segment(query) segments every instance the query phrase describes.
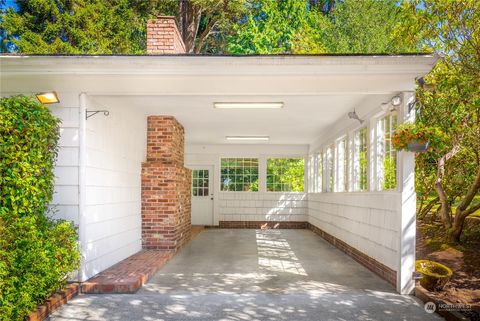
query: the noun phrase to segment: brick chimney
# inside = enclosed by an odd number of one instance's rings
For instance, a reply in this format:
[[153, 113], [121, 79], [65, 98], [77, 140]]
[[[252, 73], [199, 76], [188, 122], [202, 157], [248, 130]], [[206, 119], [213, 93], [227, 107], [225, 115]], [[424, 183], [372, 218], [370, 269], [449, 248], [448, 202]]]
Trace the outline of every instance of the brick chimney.
[[173, 16], [160, 16], [155, 19], [150, 19], [147, 24], [147, 54], [151, 55], [168, 54], [181, 54], [186, 53], [185, 46], [180, 33], [177, 27], [175, 19]]

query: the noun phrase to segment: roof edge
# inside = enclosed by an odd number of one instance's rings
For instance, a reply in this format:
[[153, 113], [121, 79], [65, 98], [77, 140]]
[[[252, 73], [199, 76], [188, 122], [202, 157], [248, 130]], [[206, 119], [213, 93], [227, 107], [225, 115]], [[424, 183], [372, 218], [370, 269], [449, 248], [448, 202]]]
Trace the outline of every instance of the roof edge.
[[260, 57], [373, 57], [377, 56], [384, 57], [400, 57], [404, 56], [407, 57], [411, 56], [415, 57], [422, 56], [426, 56], [430, 57], [435, 56], [441, 58], [442, 56], [436, 53], [430, 52], [420, 52], [418, 53], [342, 53], [308, 54], [247, 54], [243, 55], [225, 54], [217, 55], [219, 54], [194, 54], [190, 53], [180, 54], [127, 54], [123, 55], [111, 54], [49, 54], [4, 53], [0, 54], [0, 57], [64, 57], [137, 57], [233, 57], [237, 58]]

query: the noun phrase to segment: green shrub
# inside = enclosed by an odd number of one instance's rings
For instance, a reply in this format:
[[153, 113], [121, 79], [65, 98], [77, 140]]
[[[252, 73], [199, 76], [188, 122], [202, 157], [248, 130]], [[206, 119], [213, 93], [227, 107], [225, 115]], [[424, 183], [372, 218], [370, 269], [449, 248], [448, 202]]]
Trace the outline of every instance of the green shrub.
[[57, 144], [59, 137], [59, 120], [50, 113], [47, 107], [28, 97], [22, 96], [0, 98], [0, 319], [4, 321], [11, 320], [22, 320], [51, 294], [62, 287], [65, 283], [69, 274], [78, 267], [79, 257], [76, 232], [71, 222], [51, 219], [47, 216], [48, 205], [52, 198], [54, 185], [54, 165], [57, 154]]

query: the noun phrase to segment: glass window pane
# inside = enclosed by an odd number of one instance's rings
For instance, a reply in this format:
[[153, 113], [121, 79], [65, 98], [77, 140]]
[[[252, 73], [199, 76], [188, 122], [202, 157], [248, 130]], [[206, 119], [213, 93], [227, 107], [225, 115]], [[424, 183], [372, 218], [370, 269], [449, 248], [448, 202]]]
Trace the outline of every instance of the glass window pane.
[[365, 127], [358, 130], [354, 133], [353, 152], [353, 191], [367, 191], [368, 168], [368, 164], [367, 141], [368, 136], [367, 128]]
[[377, 189], [384, 190], [395, 189], [397, 184], [397, 168], [396, 164], [397, 160], [397, 153], [393, 148], [391, 139], [397, 122], [397, 117], [396, 112], [392, 112], [378, 121], [377, 128], [377, 180]]
[[267, 160], [267, 191], [280, 192], [285, 192], [289, 191], [296, 192], [304, 192], [304, 158], [271, 158]]
[[[258, 181], [258, 159], [246, 158], [223, 158], [221, 161], [221, 191], [254, 191], [258, 190], [258, 183], [254, 183]], [[204, 186], [208, 188], [208, 185]]]

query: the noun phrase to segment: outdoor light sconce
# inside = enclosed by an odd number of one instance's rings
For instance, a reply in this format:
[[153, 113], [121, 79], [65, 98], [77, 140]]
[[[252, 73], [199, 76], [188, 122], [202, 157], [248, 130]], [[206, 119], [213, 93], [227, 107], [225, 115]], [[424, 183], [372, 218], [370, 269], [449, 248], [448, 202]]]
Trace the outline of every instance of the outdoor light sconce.
[[390, 101], [391, 102], [385, 102], [381, 104], [381, 109], [384, 111], [394, 111], [402, 103], [402, 99], [400, 96], [396, 95], [397, 96], [392, 97]]
[[363, 124], [364, 120], [359, 117], [355, 110], [355, 108], [353, 112], [349, 112], [348, 115], [349, 118], [352, 119], [358, 120], [361, 123], [359, 124]]
[[392, 106], [398, 107], [396, 106], [398, 106], [402, 103], [402, 99], [401, 97], [397, 95], [397, 96], [392, 97], [391, 102]]
[[57, 93], [54, 91], [48, 91], [50, 92], [46, 92], [38, 93], [35, 95], [39, 102], [43, 104], [52, 104], [61, 102], [59, 101]]
[[84, 119], [87, 119], [99, 113], [103, 113], [105, 117], [106, 116], [109, 116], [109, 111], [107, 110], [87, 110], [86, 113], [86, 118]]

